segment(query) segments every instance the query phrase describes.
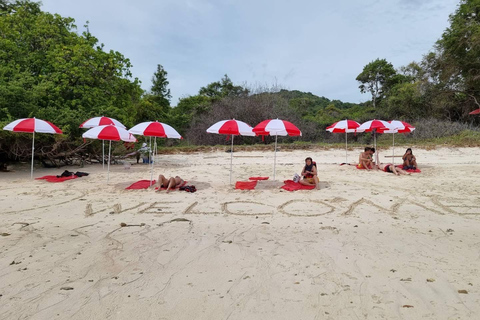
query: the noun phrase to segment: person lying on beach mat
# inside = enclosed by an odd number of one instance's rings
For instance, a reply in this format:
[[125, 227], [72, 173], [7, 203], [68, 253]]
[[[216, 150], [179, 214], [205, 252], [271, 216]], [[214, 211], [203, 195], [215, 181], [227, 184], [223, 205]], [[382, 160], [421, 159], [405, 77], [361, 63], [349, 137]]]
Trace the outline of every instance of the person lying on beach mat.
[[156, 192], [159, 192], [163, 189], [161, 188], [166, 189], [167, 194], [171, 189], [176, 189], [174, 188], [182, 186], [186, 183], [185, 182], [180, 176], [170, 177], [168, 180], [165, 176], [161, 174], [158, 179], [157, 185], [158, 189], [157, 188]]

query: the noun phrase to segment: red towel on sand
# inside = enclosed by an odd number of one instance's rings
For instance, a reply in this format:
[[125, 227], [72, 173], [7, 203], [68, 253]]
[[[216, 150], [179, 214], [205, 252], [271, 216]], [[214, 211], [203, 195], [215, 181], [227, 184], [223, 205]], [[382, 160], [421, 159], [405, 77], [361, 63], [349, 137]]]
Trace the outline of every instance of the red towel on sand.
[[285, 179], [284, 184], [281, 188], [288, 191], [305, 190], [311, 190], [315, 188], [315, 186], [314, 185], [310, 186], [306, 186], [299, 183], [297, 183], [292, 180], [286, 180]]
[[156, 183], [156, 180], [153, 180], [150, 184], [150, 180], [139, 180], [128, 187], [124, 189], [144, 189], [148, 188]]
[[63, 182], [67, 180], [70, 180], [78, 178], [78, 176], [74, 175], [66, 177], [63, 177], [57, 178], [57, 176], [52, 175], [48, 175], [46, 176], [35, 178], [35, 180], [46, 180], [46, 181], [54, 183], [59, 182]]
[[249, 177], [249, 180], [258, 180], [256, 181], [261, 180], [267, 180], [270, 178], [268, 177]]
[[396, 167], [398, 167], [410, 173], [421, 173], [421, 169], [420, 171], [417, 167], [415, 170], [411, 169], [404, 169], [403, 165], [396, 165]]
[[256, 180], [252, 181], [245, 181], [247, 182], [241, 181], [237, 181], [235, 185], [235, 189], [246, 190], [251, 190], [255, 189], [257, 182]]

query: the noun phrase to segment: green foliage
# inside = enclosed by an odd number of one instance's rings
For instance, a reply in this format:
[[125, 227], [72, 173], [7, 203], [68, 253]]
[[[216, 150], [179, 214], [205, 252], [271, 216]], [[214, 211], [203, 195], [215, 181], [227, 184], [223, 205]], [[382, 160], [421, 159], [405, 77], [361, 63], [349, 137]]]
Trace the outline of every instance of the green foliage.
[[202, 87], [199, 91], [199, 95], [209, 97], [213, 102], [225, 97], [245, 96], [249, 93], [248, 89], [244, 88], [241, 86], [235, 86], [229, 77], [225, 74], [223, 78], [220, 81], [211, 83], [205, 87]]
[[372, 96], [373, 107], [375, 108], [378, 100], [384, 97], [385, 94], [388, 90], [390, 85], [397, 83], [401, 79], [395, 78], [396, 72], [392, 64], [388, 62], [384, 59], [376, 59], [365, 66], [362, 72], [357, 76], [356, 80], [362, 84], [359, 86], [361, 93], [369, 92]]
[[169, 106], [171, 97], [170, 91], [167, 87], [169, 83], [167, 79], [167, 75], [168, 75], [167, 71], [163, 67], [161, 64], [157, 65], [157, 70], [154, 74], [152, 78], [152, 82], [151, 93], [156, 103], [161, 106]]

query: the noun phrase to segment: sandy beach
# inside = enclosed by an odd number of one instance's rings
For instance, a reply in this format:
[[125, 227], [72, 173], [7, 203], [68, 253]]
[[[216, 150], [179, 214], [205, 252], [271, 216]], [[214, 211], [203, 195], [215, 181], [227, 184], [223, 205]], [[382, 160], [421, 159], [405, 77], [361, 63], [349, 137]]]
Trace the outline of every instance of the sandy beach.
[[[273, 181], [273, 152], [235, 152], [233, 160], [233, 181], [244, 181], [253, 176], [269, 176], [269, 180], [259, 182], [255, 190], [236, 190], [229, 184], [230, 154], [226, 152], [158, 155], [154, 177], [179, 175], [198, 188], [196, 193], [177, 191], [156, 193], [152, 189], [124, 190], [133, 182], [151, 177], [148, 165], [134, 164], [127, 170], [123, 165], [111, 165], [108, 185], [107, 171], [100, 165], [54, 169], [35, 168], [34, 176], [59, 175], [65, 170], [89, 172], [90, 176], [59, 183], [30, 179], [29, 165], [15, 166], [12, 172], [0, 173], [0, 319], [381, 319], [476, 319], [480, 313], [480, 148], [439, 148], [427, 150], [413, 148], [422, 172], [405, 177], [378, 171], [370, 172], [339, 164], [345, 161], [345, 149], [308, 151], [277, 152], [276, 181]], [[306, 156], [311, 156], [317, 163], [322, 189], [290, 192], [280, 189], [283, 181], [300, 172]], [[348, 161], [355, 162], [360, 152], [358, 148], [348, 152]], [[380, 157], [381, 162], [391, 162], [391, 150], [384, 150]], [[396, 148], [396, 154], [403, 154], [404, 148]]]

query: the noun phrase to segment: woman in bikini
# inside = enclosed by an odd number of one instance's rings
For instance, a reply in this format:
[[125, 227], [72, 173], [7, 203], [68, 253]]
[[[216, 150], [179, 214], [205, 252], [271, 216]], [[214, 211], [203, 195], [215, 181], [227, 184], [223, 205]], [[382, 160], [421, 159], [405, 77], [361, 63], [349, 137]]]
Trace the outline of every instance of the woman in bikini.
[[158, 182], [158, 188], [155, 192], [159, 192], [163, 189], [161, 188], [166, 188], [166, 189], [167, 194], [171, 189], [175, 189], [178, 185], [178, 188], [184, 184], [184, 180], [178, 176], [172, 177], [168, 179], [163, 175], [159, 175]]
[[408, 148], [402, 158], [404, 162], [403, 165], [404, 169], [411, 169], [416, 170], [417, 166], [416, 160], [415, 156], [414, 156], [411, 148]]
[[305, 160], [305, 165], [303, 169], [301, 174], [303, 177], [303, 179], [299, 181], [300, 184], [305, 185], [314, 185], [318, 189], [320, 188], [319, 181], [317, 174], [317, 172], [316, 163], [314, 162], [313, 161], [311, 157], [307, 157]]

